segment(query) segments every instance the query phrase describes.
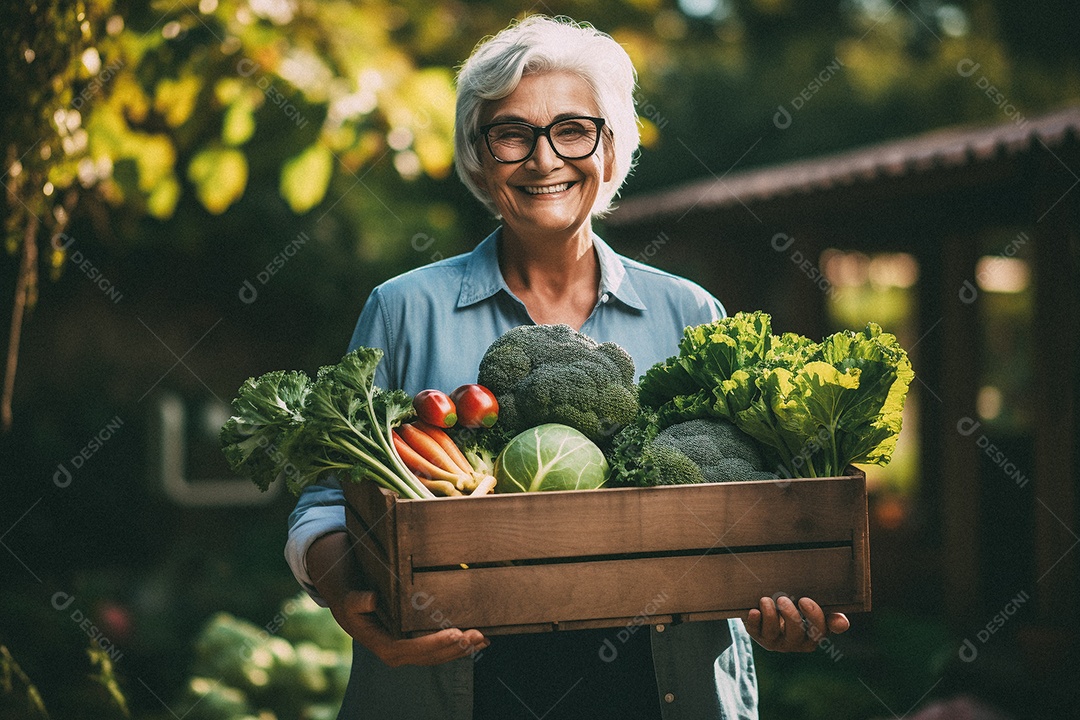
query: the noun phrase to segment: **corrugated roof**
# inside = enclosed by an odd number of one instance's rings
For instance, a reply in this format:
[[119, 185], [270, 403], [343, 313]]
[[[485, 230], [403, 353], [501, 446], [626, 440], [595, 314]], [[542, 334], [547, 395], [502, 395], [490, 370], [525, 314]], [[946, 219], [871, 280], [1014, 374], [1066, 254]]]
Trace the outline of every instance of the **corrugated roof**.
[[825, 156], [765, 168], [734, 172], [721, 178], [712, 177], [680, 185], [667, 190], [644, 194], [623, 200], [606, 222], [615, 225], [625, 225], [698, 210], [718, 209], [740, 204], [746, 206], [790, 195], [807, 195], [840, 187], [865, 184], [1016, 156], [1027, 152], [1040, 143], [1050, 148], [1064, 144], [1070, 138], [1080, 138], [1080, 106], [1073, 106], [1037, 118], [986, 127], [960, 126], [940, 129], [919, 135]]

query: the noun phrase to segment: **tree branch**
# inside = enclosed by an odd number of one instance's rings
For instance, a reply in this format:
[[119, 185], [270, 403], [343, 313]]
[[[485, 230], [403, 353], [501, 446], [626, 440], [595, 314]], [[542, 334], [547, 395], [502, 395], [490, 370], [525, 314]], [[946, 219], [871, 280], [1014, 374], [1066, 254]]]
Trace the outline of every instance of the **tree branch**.
[[37, 234], [39, 226], [39, 218], [32, 211], [29, 215], [23, 239], [22, 261], [16, 285], [13, 306], [3, 393], [0, 403], [0, 427], [4, 433], [9, 432], [13, 424], [12, 403], [23, 320], [28, 297], [36, 286], [37, 276]]

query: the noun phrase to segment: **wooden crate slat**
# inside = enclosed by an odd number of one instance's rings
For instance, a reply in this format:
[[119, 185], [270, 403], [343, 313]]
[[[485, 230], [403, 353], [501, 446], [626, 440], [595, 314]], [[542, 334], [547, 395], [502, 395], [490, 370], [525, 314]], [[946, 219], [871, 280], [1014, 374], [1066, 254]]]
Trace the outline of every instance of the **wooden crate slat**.
[[868, 511], [865, 484], [865, 475], [861, 475], [861, 498], [851, 506], [851, 523], [853, 528], [852, 545], [855, 573], [855, 583], [861, 607], [857, 610], [838, 608], [834, 612], [870, 612], [871, 606], [870, 541]]
[[[353, 555], [359, 563], [362, 575], [369, 587], [377, 592], [377, 610], [380, 617], [388, 627], [396, 627], [400, 624], [401, 608], [400, 592], [403, 584], [395, 528], [395, 509], [392, 501], [388, 508], [380, 508], [376, 505], [366, 504], [357, 509], [353, 507], [346, 507], [346, 525], [350, 536]], [[376, 494], [371, 497], [383, 503], [383, 496]], [[371, 507], [376, 507], [377, 512], [372, 512]]]
[[623, 619], [646, 614], [674, 614], [727, 610], [737, 615], [757, 604], [764, 587], [798, 596], [810, 596], [824, 606], [851, 605], [862, 599], [852, 596], [855, 572], [851, 548], [820, 549], [604, 561], [414, 573], [402, 607], [402, 630], [407, 633], [437, 628], [445, 621], [462, 628], [541, 624], [565, 621], [612, 618]]
[[864, 475], [854, 469], [851, 476], [832, 478], [532, 494], [403, 501], [372, 483], [346, 486], [349, 526], [356, 539], [354, 550], [364, 573], [380, 592], [379, 615], [395, 635], [410, 636], [453, 625], [498, 634], [735, 617], [756, 606], [760, 595], [778, 592], [810, 596], [832, 611], [857, 612], [870, 609], [869, 549]]
[[357, 512], [369, 528], [376, 541], [389, 552], [393, 551], [396, 540], [395, 512], [398, 505], [398, 498], [393, 494], [386, 491], [374, 482], [366, 481], [359, 483], [343, 481], [342, 487], [347, 505]]
[[851, 541], [860, 511], [865, 516], [865, 479], [861, 476], [841, 478], [802, 480], [785, 483], [762, 481], [724, 484], [721, 492], [713, 485], [496, 495], [482, 497], [398, 502], [398, 523], [410, 542], [413, 567], [432, 567], [522, 559], [572, 557], [588, 554], [602, 555], [693, 548], [842, 541]]

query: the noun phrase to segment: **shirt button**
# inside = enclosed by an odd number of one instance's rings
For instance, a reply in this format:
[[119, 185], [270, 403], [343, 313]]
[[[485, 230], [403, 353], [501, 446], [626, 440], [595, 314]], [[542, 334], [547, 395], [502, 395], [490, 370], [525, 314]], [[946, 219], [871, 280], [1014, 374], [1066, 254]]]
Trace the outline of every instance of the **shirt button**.
[[601, 303], [607, 303], [609, 299], [609, 294], [605, 293], [601, 295], [600, 299]]
[[675, 699], [675, 697], [673, 693], [668, 693], [664, 695], [664, 701], [667, 703], [673, 703]]
[[664, 632], [666, 628], [664, 624], [658, 624], [655, 626], [656, 632], [660, 633]]

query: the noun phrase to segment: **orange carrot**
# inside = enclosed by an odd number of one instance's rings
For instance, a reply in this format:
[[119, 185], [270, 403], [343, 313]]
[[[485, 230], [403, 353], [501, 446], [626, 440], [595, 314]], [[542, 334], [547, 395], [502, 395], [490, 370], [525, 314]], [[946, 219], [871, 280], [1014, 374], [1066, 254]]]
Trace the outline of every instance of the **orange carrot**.
[[420, 429], [437, 443], [461, 471], [471, 474], [473, 470], [472, 466], [462, 452], [447, 433], [438, 427], [422, 421], [415, 421], [412, 425]]
[[463, 481], [463, 474], [450, 472], [432, 463], [422, 456], [395, 431], [392, 431], [394, 445], [404, 464], [414, 473], [422, 479], [430, 479], [448, 482], [457, 486]]
[[434, 465], [451, 474], [457, 475], [463, 472], [454, 461], [438, 443], [419, 428], [411, 424], [403, 424], [398, 429], [400, 435], [405, 442], [422, 457]]

